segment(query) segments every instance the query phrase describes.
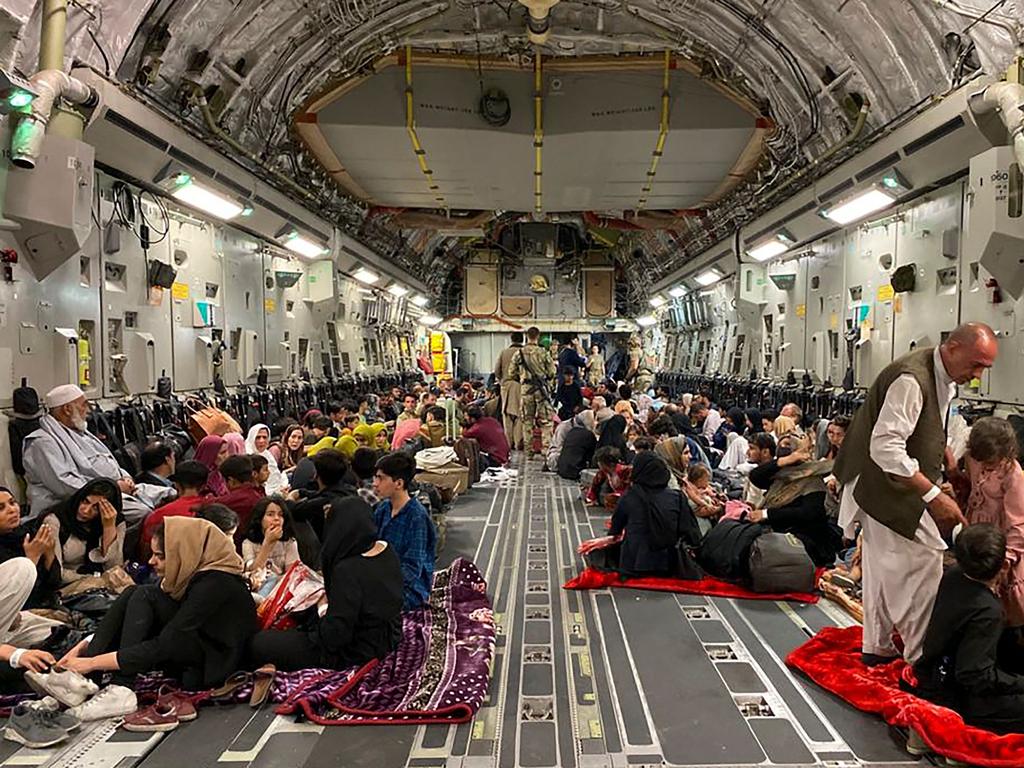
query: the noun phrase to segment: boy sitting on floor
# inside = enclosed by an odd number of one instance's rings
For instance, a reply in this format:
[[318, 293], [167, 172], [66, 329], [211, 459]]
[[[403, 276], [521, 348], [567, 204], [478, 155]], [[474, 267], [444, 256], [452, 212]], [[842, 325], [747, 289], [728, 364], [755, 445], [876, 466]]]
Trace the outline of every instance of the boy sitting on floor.
[[[1006, 576], [1006, 536], [992, 524], [979, 523], [966, 527], [955, 540], [956, 564], [945, 573], [940, 585], [923, 645], [923, 654], [912, 670], [917, 680], [916, 694], [957, 711], [968, 724], [999, 733], [1024, 732], [1024, 677], [1000, 669], [997, 662], [997, 649], [1004, 626], [1002, 606], [996, 590]], [[907, 748], [913, 755], [928, 751], [922, 740], [912, 729]]]

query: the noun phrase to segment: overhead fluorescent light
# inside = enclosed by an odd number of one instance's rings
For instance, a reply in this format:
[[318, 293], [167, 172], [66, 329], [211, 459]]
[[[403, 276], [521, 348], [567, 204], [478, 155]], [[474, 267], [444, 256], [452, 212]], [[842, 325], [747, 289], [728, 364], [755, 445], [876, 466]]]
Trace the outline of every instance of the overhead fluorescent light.
[[431, 326], [439, 324], [443, 320], [439, 316], [424, 314], [419, 318], [419, 322], [424, 325]]
[[715, 289], [707, 289], [701, 291], [700, 294], [703, 297], [709, 297], [715, 295], [716, 292]]
[[416, 306], [421, 308], [427, 306], [429, 303], [429, 299], [421, 294], [416, 294], [411, 300], [412, 304]]
[[761, 262], [765, 261], [780, 255], [788, 251], [790, 246], [785, 242], [780, 239], [772, 239], [755, 247], [748, 249], [746, 253], [750, 257], [755, 260]]
[[655, 308], [659, 308], [665, 305], [666, 301], [663, 297], [659, 295], [654, 296], [649, 298], [649, 303], [651, 307]]
[[719, 270], [712, 268], [697, 275], [694, 279], [698, 284], [704, 287], [709, 286], [722, 279], [723, 275]]
[[822, 210], [822, 215], [831, 220], [842, 225], [849, 224], [892, 205], [897, 200], [893, 194], [873, 187], [841, 203], [834, 208]]
[[409, 293], [409, 290], [403, 286], [397, 283], [393, 283], [387, 289], [390, 294], [396, 297], [400, 298], [404, 296]]
[[208, 188], [197, 183], [188, 176], [184, 176], [184, 183], [179, 184], [171, 193], [174, 198], [196, 209], [222, 220], [230, 220], [243, 213], [244, 206], [236, 201], [219, 194]]
[[357, 291], [362, 294], [369, 295], [374, 295], [374, 291], [370, 289], [359, 287], [361, 288], [357, 288]]
[[643, 327], [647, 327], [652, 326], [657, 322], [656, 318], [650, 315], [647, 315], [636, 318], [636, 322], [639, 326]]
[[285, 236], [283, 243], [284, 247], [293, 252], [303, 257], [313, 259], [321, 256], [329, 251], [324, 246], [293, 231]]
[[362, 267], [361, 267], [353, 273], [353, 277], [360, 282], [370, 285], [375, 284], [380, 278], [378, 275]]
[[668, 291], [669, 295], [674, 298], [681, 298], [687, 294], [688, 290], [685, 286], [681, 285], [674, 287]]

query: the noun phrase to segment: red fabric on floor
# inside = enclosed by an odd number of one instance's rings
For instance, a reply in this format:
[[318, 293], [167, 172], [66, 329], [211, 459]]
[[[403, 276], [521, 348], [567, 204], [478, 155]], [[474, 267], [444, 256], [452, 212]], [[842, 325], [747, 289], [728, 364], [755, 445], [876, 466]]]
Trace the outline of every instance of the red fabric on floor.
[[825, 627], [786, 658], [787, 664], [801, 671], [816, 683], [860, 710], [880, 715], [890, 725], [907, 728], [913, 727], [935, 753], [967, 763], [988, 768], [1020, 768], [1024, 763], [1024, 734], [1001, 735], [966, 725], [955, 711], [935, 705], [900, 689], [899, 680], [907, 666], [903, 659], [869, 669], [861, 661], [862, 630], [860, 626], [846, 628]]
[[794, 593], [778, 594], [754, 592], [740, 585], [706, 576], [699, 580], [689, 580], [654, 577], [631, 578], [623, 579], [616, 573], [596, 570], [588, 567], [580, 574], [564, 584], [563, 589], [584, 590], [614, 587], [726, 597], [759, 600], [789, 600], [806, 603], [817, 603], [820, 595], [810, 593]]

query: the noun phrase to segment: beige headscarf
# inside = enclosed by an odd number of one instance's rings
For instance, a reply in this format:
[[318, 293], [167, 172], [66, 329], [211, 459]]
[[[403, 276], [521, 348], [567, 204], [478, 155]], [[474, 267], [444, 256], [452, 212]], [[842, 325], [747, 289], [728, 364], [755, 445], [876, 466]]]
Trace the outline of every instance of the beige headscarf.
[[205, 571], [219, 571], [240, 575], [243, 571], [243, 562], [235, 550], [233, 540], [212, 523], [204, 519], [175, 516], [164, 519], [164, 537], [165, 571], [161, 586], [174, 600], [181, 600], [195, 574]]

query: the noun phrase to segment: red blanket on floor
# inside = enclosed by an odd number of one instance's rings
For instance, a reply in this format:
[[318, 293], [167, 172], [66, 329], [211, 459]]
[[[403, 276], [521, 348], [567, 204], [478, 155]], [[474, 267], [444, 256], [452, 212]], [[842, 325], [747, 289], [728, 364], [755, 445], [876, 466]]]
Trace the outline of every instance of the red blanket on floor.
[[901, 690], [898, 683], [906, 665], [902, 660], [872, 668], [865, 667], [860, 659], [862, 635], [861, 626], [845, 628], [826, 627], [787, 657], [787, 664], [802, 671], [816, 683], [861, 710], [881, 715], [889, 725], [915, 729], [932, 750], [941, 755], [974, 765], [992, 768], [1018, 768], [1024, 764], [1024, 735], [999, 735], [966, 725], [958, 714]]
[[588, 567], [580, 574], [564, 584], [562, 588], [580, 590], [614, 587], [660, 591], [759, 600], [789, 600], [807, 603], [817, 603], [820, 595], [812, 593], [794, 593], [778, 594], [754, 592], [740, 585], [707, 576], [699, 580], [689, 580], [654, 577], [631, 578], [623, 579], [616, 573], [598, 570]]

